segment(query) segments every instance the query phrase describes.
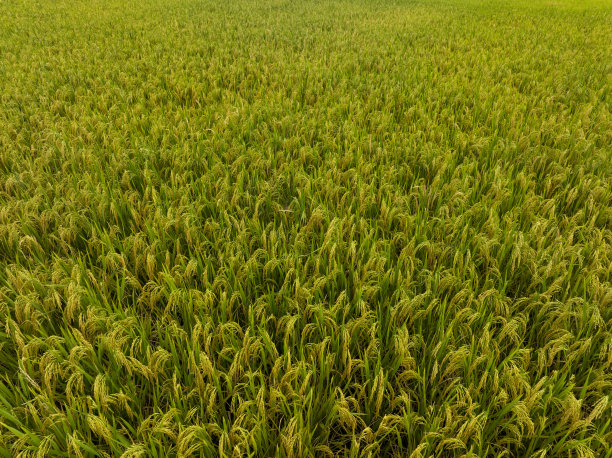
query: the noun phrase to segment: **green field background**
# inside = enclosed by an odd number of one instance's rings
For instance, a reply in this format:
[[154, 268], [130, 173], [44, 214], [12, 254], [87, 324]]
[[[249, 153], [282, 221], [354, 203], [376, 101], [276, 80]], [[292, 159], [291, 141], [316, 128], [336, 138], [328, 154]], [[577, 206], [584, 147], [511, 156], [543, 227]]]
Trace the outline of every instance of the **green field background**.
[[612, 1], [175, 1], [0, 1], [0, 456], [138, 457], [195, 456], [612, 457]]

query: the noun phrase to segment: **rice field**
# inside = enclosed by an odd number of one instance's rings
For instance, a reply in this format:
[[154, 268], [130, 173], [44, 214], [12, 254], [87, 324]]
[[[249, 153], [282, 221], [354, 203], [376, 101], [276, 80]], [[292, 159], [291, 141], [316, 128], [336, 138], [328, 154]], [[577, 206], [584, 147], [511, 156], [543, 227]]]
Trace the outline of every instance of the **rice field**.
[[86, 0], [0, 1], [0, 457], [327, 457], [612, 457], [612, 2], [608, 0], [432, 0], [428, 1], [302, 0], [142, 0], [137, 2]]

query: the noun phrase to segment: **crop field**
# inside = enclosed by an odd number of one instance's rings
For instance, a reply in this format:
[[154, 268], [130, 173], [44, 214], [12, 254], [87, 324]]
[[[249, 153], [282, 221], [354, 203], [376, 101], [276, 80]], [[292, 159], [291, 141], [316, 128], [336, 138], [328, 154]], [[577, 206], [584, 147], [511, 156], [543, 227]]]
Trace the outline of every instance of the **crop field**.
[[139, 0], [1, 0], [0, 5], [0, 457], [311, 457], [612, 457], [612, 0], [371, 0]]

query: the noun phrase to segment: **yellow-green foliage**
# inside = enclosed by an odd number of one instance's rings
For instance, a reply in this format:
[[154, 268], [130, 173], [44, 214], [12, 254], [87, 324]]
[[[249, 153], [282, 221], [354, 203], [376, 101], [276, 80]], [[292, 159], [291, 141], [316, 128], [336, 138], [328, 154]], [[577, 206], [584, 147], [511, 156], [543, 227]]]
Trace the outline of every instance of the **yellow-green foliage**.
[[0, 456], [288, 456], [514, 456], [612, 457], [612, 4], [608, 1], [478, 0], [386, 1], [39, 0], [2, 0], [0, 10]]

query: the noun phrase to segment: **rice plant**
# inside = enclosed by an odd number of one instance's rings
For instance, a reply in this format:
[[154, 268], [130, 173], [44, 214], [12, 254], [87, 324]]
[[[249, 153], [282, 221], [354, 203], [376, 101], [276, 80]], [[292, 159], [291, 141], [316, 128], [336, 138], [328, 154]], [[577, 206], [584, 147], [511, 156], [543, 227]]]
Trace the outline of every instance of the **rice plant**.
[[612, 2], [608, 0], [526, 1], [263, 0], [19, 1], [0, 1], [0, 457], [332, 456], [471, 457], [612, 457]]

